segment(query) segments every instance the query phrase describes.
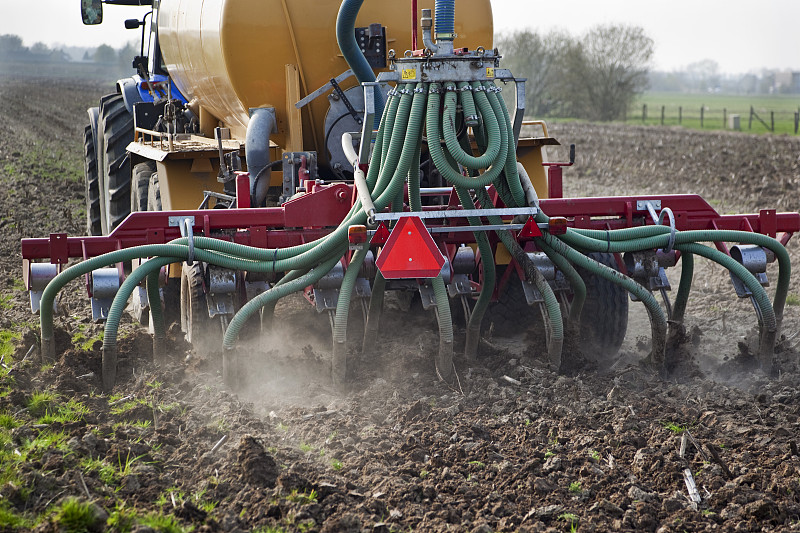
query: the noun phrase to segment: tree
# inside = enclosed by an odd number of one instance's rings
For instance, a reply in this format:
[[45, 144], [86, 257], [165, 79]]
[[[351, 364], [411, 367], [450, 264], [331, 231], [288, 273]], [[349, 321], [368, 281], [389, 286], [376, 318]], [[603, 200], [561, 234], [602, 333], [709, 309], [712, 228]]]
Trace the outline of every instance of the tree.
[[115, 62], [117, 58], [117, 54], [115, 50], [110, 46], [104, 44], [101, 45], [95, 50], [93, 58], [95, 62], [100, 63], [105, 63], [107, 64]]
[[117, 62], [120, 68], [125, 69], [131, 68], [132, 61], [135, 56], [139, 55], [140, 50], [139, 46], [137, 46], [135, 41], [129, 41], [126, 45], [118, 50], [117, 55]]
[[526, 114], [536, 116], [546, 116], [558, 105], [560, 98], [555, 90], [561, 67], [560, 59], [570, 40], [567, 35], [555, 32], [542, 36], [529, 29], [525, 29], [501, 36], [496, 39], [496, 44], [503, 58], [503, 67], [509, 69], [517, 77], [527, 78], [526, 87]]
[[13, 57], [27, 52], [27, 48], [23, 47], [21, 38], [16, 35], [6, 34], [4, 35], [0, 35], [0, 56]]
[[579, 41], [570, 46], [565, 55], [566, 69], [561, 88], [575, 115], [583, 118], [606, 121], [622, 118], [636, 96], [647, 88], [649, 62], [653, 54], [653, 40], [646, 35], [642, 28], [623, 25], [601, 25], [592, 29]]

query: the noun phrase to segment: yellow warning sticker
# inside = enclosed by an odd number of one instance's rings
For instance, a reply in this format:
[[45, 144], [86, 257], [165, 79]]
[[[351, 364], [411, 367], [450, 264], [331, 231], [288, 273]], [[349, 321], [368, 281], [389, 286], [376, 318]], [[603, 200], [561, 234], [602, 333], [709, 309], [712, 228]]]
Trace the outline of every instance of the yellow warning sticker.
[[486, 70], [486, 77], [489, 78], [494, 78], [495, 75], [493, 67], [487, 67]]
[[402, 79], [405, 80], [416, 80], [417, 76], [417, 72], [416, 69], [403, 69], [401, 75]]

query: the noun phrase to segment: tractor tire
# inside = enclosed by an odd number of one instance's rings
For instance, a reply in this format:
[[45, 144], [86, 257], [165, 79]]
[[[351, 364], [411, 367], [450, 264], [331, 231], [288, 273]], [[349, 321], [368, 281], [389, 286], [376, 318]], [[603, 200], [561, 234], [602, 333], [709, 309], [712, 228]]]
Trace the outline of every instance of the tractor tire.
[[103, 135], [103, 144], [98, 152], [103, 163], [99, 164], [101, 183], [100, 191], [104, 204], [103, 234], [109, 234], [130, 213], [131, 203], [131, 176], [130, 159], [127, 152], [127, 145], [133, 141], [133, 117], [128, 111], [120, 94], [106, 96], [102, 98], [99, 112], [98, 127]]
[[98, 170], [97, 151], [91, 125], [86, 125], [84, 132], [84, 165], [86, 204], [87, 230], [87, 234], [91, 236], [102, 235], [102, 228], [100, 210], [100, 196]]
[[147, 211], [162, 211], [162, 205], [158, 174], [153, 172], [150, 177], [149, 182], [147, 200]]
[[[580, 345], [583, 355], [600, 362], [609, 362], [618, 352], [624, 340], [627, 329], [628, 317], [628, 295], [626, 290], [620, 286], [597, 275], [582, 269], [577, 269], [586, 284], [587, 292], [587, 297], [581, 316], [581, 329], [582, 333]], [[618, 270], [614, 255], [610, 253], [590, 253], [589, 257], [605, 265]]]
[[206, 292], [202, 264], [196, 261], [191, 267], [184, 262], [182, 269], [180, 299], [181, 321], [181, 328], [185, 335], [186, 340], [193, 345], [196, 354], [203, 356], [207, 356], [221, 349], [221, 324], [216, 320], [210, 318], [206, 301]]
[[132, 189], [131, 194], [131, 212], [144, 211], [149, 211], [149, 189], [152, 175], [156, 170], [155, 163], [149, 161], [140, 163], [134, 166], [131, 185]]
[[[167, 325], [180, 322], [181, 318], [181, 280], [177, 278], [169, 278], [161, 290], [164, 307], [164, 312], [165, 320]], [[161, 198], [157, 173], [153, 172], [149, 178], [149, 184], [147, 190], [147, 211], [153, 212], [162, 210]]]

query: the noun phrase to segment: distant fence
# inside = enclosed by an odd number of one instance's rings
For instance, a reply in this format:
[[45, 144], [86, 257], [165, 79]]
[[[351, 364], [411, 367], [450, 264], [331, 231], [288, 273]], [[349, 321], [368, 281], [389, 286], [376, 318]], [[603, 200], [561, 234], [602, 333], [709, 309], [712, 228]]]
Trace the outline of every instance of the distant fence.
[[726, 108], [714, 109], [707, 106], [694, 107], [682, 106], [655, 106], [643, 104], [641, 108], [641, 114], [637, 116], [633, 113], [629, 113], [627, 122], [632, 123], [639, 122], [643, 124], [678, 125], [695, 128], [743, 130], [754, 131], [768, 131], [774, 133], [792, 133], [797, 134], [800, 130], [800, 107], [795, 111], [788, 111], [758, 110], [753, 106], [743, 112], [739, 110], [731, 112]]

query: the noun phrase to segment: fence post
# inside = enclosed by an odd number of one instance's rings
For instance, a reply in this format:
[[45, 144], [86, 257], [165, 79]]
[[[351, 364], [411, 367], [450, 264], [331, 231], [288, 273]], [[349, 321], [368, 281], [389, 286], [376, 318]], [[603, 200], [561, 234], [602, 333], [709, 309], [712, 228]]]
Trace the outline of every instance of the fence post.
[[723, 108], [723, 123], [722, 127], [723, 129], [727, 129], [727, 109], [725, 108]]
[[754, 109], [752, 105], [750, 108], [750, 112], [748, 124], [748, 130], [751, 130], [752, 128], [752, 122], [754, 111]]
[[682, 106], [679, 106], [678, 120], [678, 124], [681, 125], [682, 123]]
[[701, 130], [704, 126], [704, 106], [701, 106], [700, 113], [700, 124]]
[[774, 133], [774, 111], [770, 111], [771, 119], [771, 132]]
[[795, 112], [794, 115], [794, 133], [797, 134], [800, 127], [800, 112]]
[[662, 105], [661, 110], [661, 123], [662, 127], [664, 125], [665, 117], [665, 107], [666, 106]]
[[642, 115], [642, 121], [643, 125], [646, 121], [647, 115], [647, 104], [643, 104]]

